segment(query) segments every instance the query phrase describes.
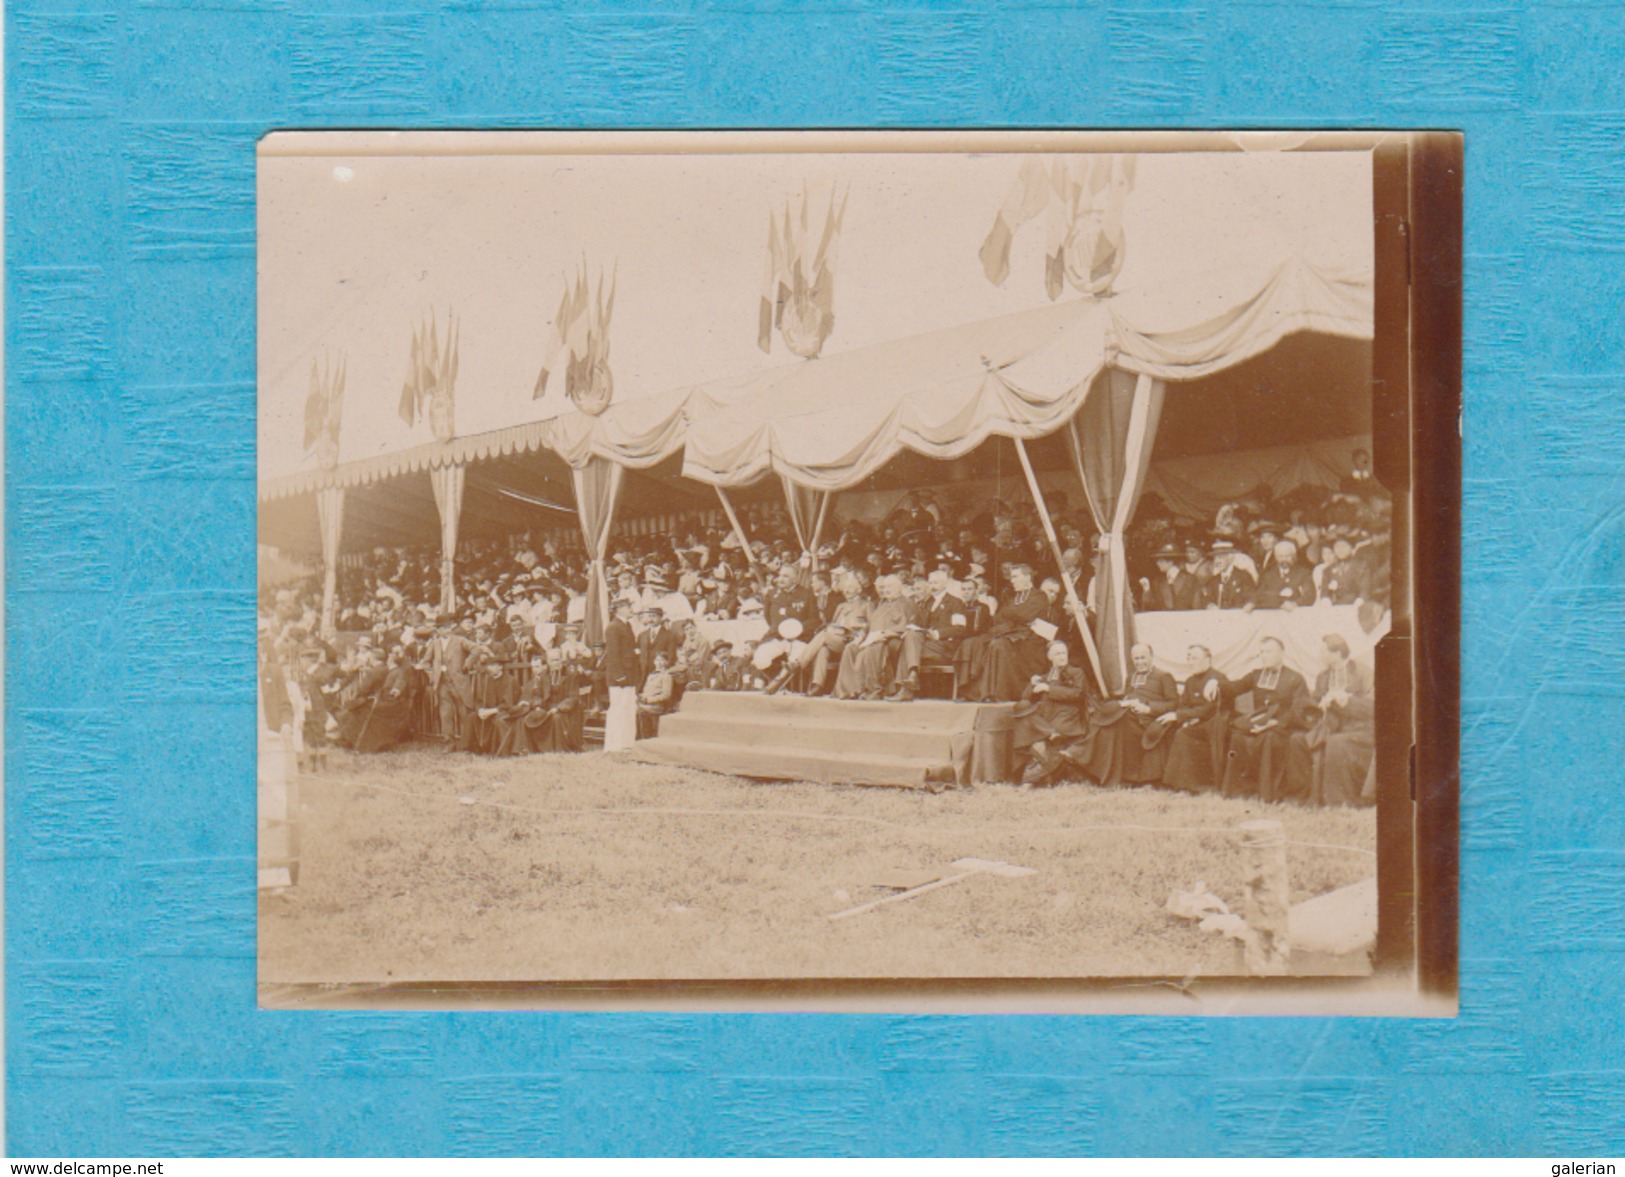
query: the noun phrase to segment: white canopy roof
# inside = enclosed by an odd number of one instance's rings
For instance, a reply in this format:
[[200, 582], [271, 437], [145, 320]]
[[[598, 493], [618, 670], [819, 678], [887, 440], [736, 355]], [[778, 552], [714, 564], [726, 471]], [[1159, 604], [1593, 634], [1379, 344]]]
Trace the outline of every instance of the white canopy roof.
[[579, 412], [267, 483], [262, 496], [276, 498], [329, 485], [368, 482], [406, 471], [546, 447], [578, 467], [595, 456], [643, 469], [682, 451], [684, 475], [714, 485], [741, 486], [774, 472], [810, 487], [837, 491], [860, 483], [905, 449], [943, 460], [961, 456], [994, 436], [1031, 439], [1052, 433], [1077, 411], [1099, 373], [1109, 365], [1176, 383], [1199, 379], [1259, 356], [1298, 331], [1369, 341], [1374, 329], [1370, 273], [1327, 272], [1296, 256], [1267, 267], [1194, 276], [1189, 281], [1102, 299], [1078, 298], [1002, 317], [613, 405], [596, 418]]
[[641, 467], [683, 449], [685, 476], [724, 487], [747, 484], [772, 471], [807, 486], [837, 491], [860, 483], [905, 448], [940, 460], [962, 456], [993, 436], [1033, 438], [1052, 433], [1076, 412], [1096, 376], [1109, 365], [1175, 382], [1198, 378], [1254, 358], [1298, 330], [1366, 340], [1372, 337], [1372, 284], [1361, 276], [1331, 275], [1297, 258], [1277, 266], [1254, 285], [1225, 274], [1175, 290], [1103, 299], [1087, 298], [784, 367], [739, 382], [705, 385], [663, 398], [614, 406], [597, 418], [575, 413], [556, 420], [548, 444], [574, 465], [594, 455]]

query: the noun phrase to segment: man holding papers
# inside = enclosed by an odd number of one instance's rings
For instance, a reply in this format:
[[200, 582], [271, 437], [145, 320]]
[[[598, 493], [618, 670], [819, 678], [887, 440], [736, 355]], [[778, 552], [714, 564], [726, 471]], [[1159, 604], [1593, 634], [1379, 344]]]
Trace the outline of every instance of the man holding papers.
[[949, 568], [939, 565], [928, 574], [927, 595], [919, 604], [917, 618], [905, 629], [895, 677], [886, 697], [900, 701], [912, 700], [919, 688], [919, 674], [922, 663], [952, 663], [960, 644], [970, 631], [966, 602], [953, 591]]

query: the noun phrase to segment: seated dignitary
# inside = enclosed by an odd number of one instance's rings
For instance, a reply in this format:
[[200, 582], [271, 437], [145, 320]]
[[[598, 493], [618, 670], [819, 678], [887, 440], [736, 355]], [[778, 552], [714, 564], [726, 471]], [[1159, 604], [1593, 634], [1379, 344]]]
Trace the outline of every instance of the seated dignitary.
[[870, 611], [868, 630], [861, 638], [847, 643], [843, 649], [834, 694], [838, 698], [880, 699], [891, 677], [894, 661], [899, 658], [904, 635], [916, 616], [915, 604], [905, 595], [902, 579], [894, 574], [878, 578], [876, 585], [879, 600]]
[[1297, 545], [1287, 539], [1280, 539], [1274, 544], [1270, 560], [1262, 570], [1252, 602], [1246, 608], [1291, 610], [1316, 603], [1317, 596], [1311, 569], [1299, 559]]
[[573, 674], [565, 669], [562, 656], [555, 649], [545, 657], [539, 654], [531, 656], [528, 676], [513, 701], [500, 708], [492, 722], [496, 732], [495, 754], [505, 756], [567, 750], [580, 747], [571, 740], [570, 718], [580, 708]]
[[829, 666], [831, 657], [841, 658], [848, 643], [861, 637], [868, 631], [870, 614], [875, 605], [865, 595], [862, 583], [854, 572], [846, 571], [839, 578], [836, 585], [844, 598], [835, 608], [828, 624], [815, 635], [798, 654], [788, 659], [786, 667], [767, 687], [767, 693], [774, 693], [784, 687], [798, 670], [809, 668], [808, 693], [815, 696], [824, 694], [828, 689]]
[[1169, 788], [1192, 793], [1216, 791], [1222, 779], [1225, 743], [1220, 700], [1216, 695], [1210, 698], [1207, 689], [1210, 683], [1222, 684], [1225, 678], [1212, 668], [1212, 653], [1204, 646], [1192, 645], [1186, 655], [1193, 671], [1180, 687], [1178, 706], [1159, 717], [1147, 730], [1145, 739], [1152, 742], [1167, 741], [1167, 755], [1162, 782]]
[[[1374, 694], [1370, 671], [1350, 658], [1350, 647], [1339, 634], [1324, 637], [1325, 665], [1318, 675], [1310, 698], [1319, 711], [1308, 730], [1292, 738], [1309, 759], [1310, 801], [1317, 805], [1355, 806], [1375, 800], [1365, 794], [1374, 752]], [[1303, 772], [1301, 759], [1295, 769]]]
[[1226, 797], [1258, 797], [1264, 801], [1307, 800], [1310, 782], [1292, 765], [1291, 736], [1304, 728], [1308, 693], [1303, 675], [1284, 665], [1284, 646], [1278, 638], [1264, 637], [1259, 644], [1259, 668], [1234, 681], [1208, 684], [1203, 693], [1229, 702], [1246, 696], [1249, 705], [1239, 707], [1230, 724], [1228, 759], [1222, 789]]
[[1251, 572], [1239, 565], [1239, 553], [1234, 543], [1226, 538], [1215, 541], [1210, 551], [1212, 574], [1203, 587], [1202, 604], [1207, 609], [1240, 609], [1252, 605], [1258, 584]]
[[1089, 733], [1062, 754], [1099, 785], [1110, 787], [1126, 784], [1158, 783], [1162, 778], [1167, 750], [1157, 741], [1148, 746], [1145, 737], [1153, 722], [1177, 707], [1179, 690], [1171, 674], [1154, 668], [1152, 647], [1140, 642], [1130, 650], [1133, 668], [1120, 696], [1098, 705], [1089, 716]]
[[802, 583], [795, 564], [787, 562], [780, 567], [775, 576], [774, 584], [765, 595], [764, 619], [770, 632], [779, 632], [781, 624], [786, 619], [797, 620], [801, 633], [810, 634], [817, 630], [819, 613], [817, 602], [811, 589]]
[[920, 687], [920, 666], [925, 663], [952, 663], [961, 641], [969, 634], [969, 620], [965, 601], [952, 590], [949, 568], [939, 566], [930, 572], [927, 579], [927, 595], [919, 604], [916, 619], [905, 630], [896, 672], [888, 697], [903, 701], [911, 700]]
[[1033, 573], [1027, 564], [1010, 564], [1004, 570], [1012, 588], [1009, 597], [999, 605], [986, 635], [962, 642], [955, 662], [965, 698], [980, 702], [1016, 701], [1021, 697], [1032, 675], [1044, 671], [1046, 643], [1056, 637], [1057, 627], [1049, 618], [1053, 606], [1050, 597], [1034, 588]]
[[1027, 761], [1022, 776], [1022, 785], [1031, 787], [1048, 782], [1061, 766], [1061, 759], [1054, 749], [1086, 736], [1089, 728], [1085, 715], [1089, 694], [1087, 678], [1083, 669], [1069, 664], [1069, 649], [1064, 641], [1054, 640], [1045, 649], [1050, 666], [1046, 673], [1034, 675], [1024, 693], [1022, 701], [1012, 714], [1015, 724], [1012, 734], [1012, 750]]

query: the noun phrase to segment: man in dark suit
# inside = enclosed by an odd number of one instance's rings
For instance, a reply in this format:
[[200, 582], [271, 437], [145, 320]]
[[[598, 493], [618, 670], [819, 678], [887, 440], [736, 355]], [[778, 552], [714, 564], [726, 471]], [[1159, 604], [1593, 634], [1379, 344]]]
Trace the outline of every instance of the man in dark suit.
[[1197, 607], [1197, 580], [1183, 569], [1184, 549], [1171, 544], [1159, 550], [1154, 557], [1159, 574], [1150, 581], [1145, 607], [1149, 611], [1187, 611]]
[[1316, 591], [1311, 570], [1299, 560], [1297, 546], [1290, 540], [1282, 539], [1275, 543], [1271, 560], [1261, 572], [1258, 585], [1251, 603], [1246, 609], [1282, 609], [1290, 611], [1302, 606], [1314, 605], [1316, 598]]
[[1238, 552], [1234, 543], [1226, 538], [1214, 542], [1210, 552], [1213, 564], [1213, 574], [1204, 587], [1202, 602], [1204, 607], [1210, 609], [1241, 609], [1252, 604], [1257, 588], [1256, 580], [1248, 570], [1237, 566]]
[[895, 678], [886, 697], [902, 701], [912, 700], [920, 686], [919, 675], [922, 662], [952, 663], [960, 643], [969, 632], [969, 619], [964, 600], [950, 591], [950, 570], [942, 565], [929, 572], [927, 594], [920, 603], [914, 623], [905, 632]]
[[605, 717], [604, 744], [605, 752], [618, 751], [630, 746], [636, 740], [637, 720], [637, 693], [643, 678], [635, 636], [630, 621], [632, 610], [631, 601], [618, 597], [613, 604], [613, 618], [605, 627], [605, 675], [609, 697], [609, 706]]

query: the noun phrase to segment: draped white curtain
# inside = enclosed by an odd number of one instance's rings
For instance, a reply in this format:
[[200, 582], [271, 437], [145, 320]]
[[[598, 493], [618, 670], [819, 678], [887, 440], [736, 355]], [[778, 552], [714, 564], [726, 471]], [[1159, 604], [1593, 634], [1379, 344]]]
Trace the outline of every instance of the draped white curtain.
[[584, 621], [584, 640], [590, 644], [602, 641], [604, 628], [609, 618], [609, 598], [605, 562], [617, 502], [625, 471], [619, 463], [605, 457], [593, 456], [584, 465], [571, 468], [578, 514], [590, 563], [589, 580]]
[[324, 567], [323, 590], [320, 625], [323, 637], [331, 637], [334, 633], [336, 598], [336, 579], [343, 525], [344, 487], [337, 486], [321, 489], [316, 496]]
[[1145, 484], [1165, 393], [1163, 381], [1110, 368], [1089, 392], [1083, 406], [1066, 426], [1068, 446], [1100, 536], [1102, 563], [1097, 579], [1096, 639], [1108, 691], [1119, 692], [1127, 679], [1134, 636], [1132, 599], [1128, 589], [1124, 534]]
[[455, 464], [432, 468], [430, 472], [432, 486], [441, 524], [441, 607], [443, 611], [454, 610], [457, 605], [455, 581], [455, 562], [466, 471], [464, 465]]

